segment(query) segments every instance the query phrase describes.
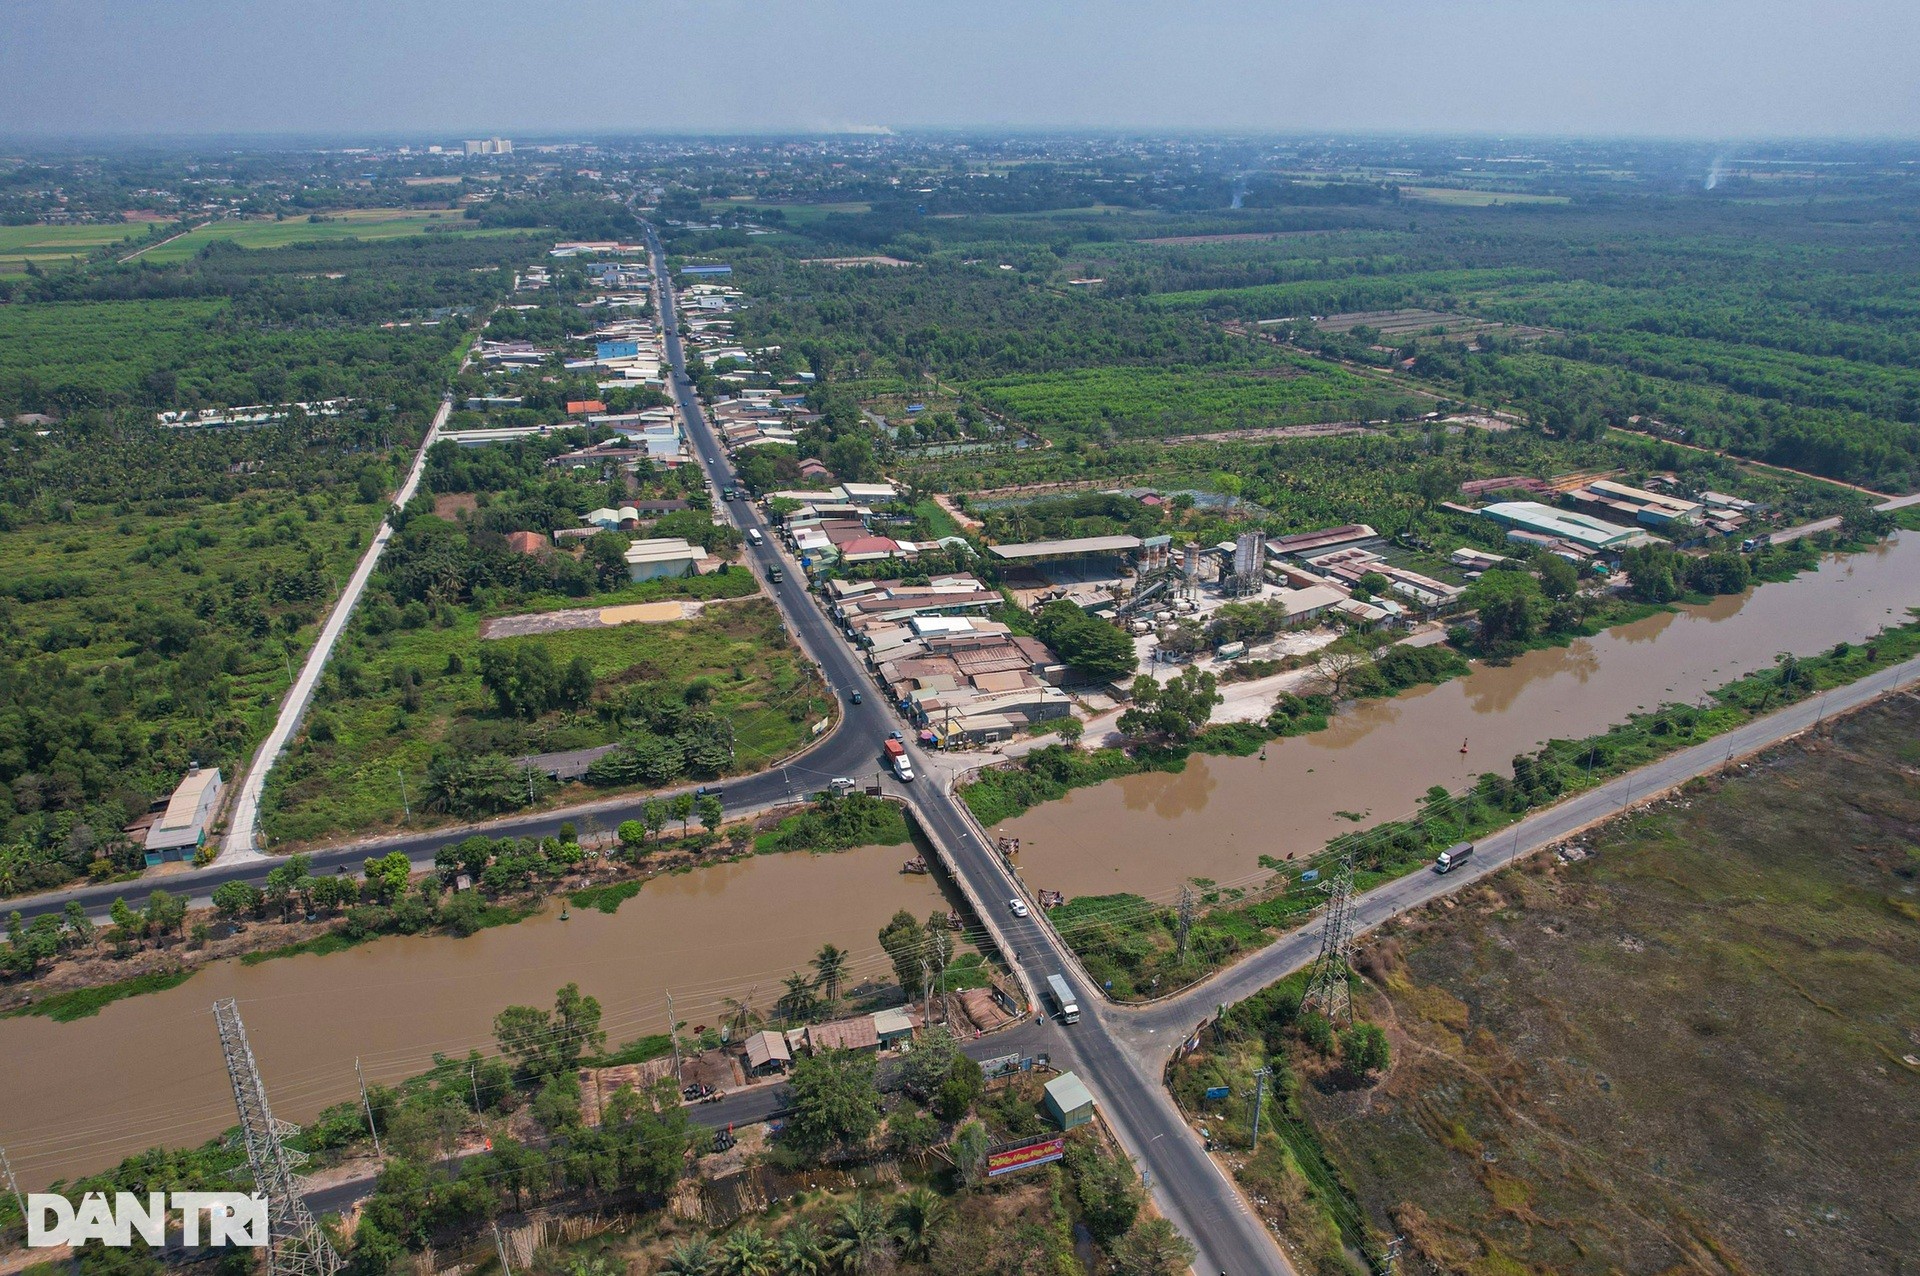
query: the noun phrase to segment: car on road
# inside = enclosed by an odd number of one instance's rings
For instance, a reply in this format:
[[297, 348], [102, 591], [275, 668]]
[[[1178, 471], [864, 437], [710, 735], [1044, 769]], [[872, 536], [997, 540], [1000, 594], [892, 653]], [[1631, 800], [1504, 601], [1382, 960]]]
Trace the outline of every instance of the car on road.
[[1016, 917], [1024, 918], [1029, 916], [1030, 911], [1028, 905], [1022, 900], [1018, 898], [1008, 900], [1009, 911]]

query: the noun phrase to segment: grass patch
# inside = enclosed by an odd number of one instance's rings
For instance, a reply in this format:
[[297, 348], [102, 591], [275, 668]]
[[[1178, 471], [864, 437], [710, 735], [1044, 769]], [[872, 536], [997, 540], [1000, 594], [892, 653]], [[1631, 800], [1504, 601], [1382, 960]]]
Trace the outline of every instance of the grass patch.
[[608, 1067], [632, 1065], [646, 1062], [669, 1054], [672, 1049], [672, 1040], [668, 1034], [654, 1034], [626, 1042], [616, 1050], [587, 1062], [590, 1067]]
[[616, 914], [623, 903], [639, 894], [644, 884], [643, 880], [635, 879], [608, 884], [586, 887], [571, 893], [570, 901], [574, 907], [594, 909], [608, 915]]
[[269, 949], [244, 954], [240, 957], [241, 965], [252, 966], [276, 959], [306, 955], [319, 956], [330, 955], [349, 950], [378, 936], [370, 934], [356, 938], [334, 931], [307, 939]]
[[110, 984], [56, 993], [25, 1007], [9, 1012], [7, 1017], [42, 1016], [61, 1022], [70, 1022], [98, 1014], [105, 1006], [124, 998], [167, 991], [186, 982], [195, 972], [188, 969], [153, 973]]
[[865, 846], [888, 846], [906, 844], [912, 836], [904, 810], [899, 804], [855, 791], [839, 798], [823, 797], [805, 811], [785, 818], [755, 837], [755, 852], [763, 854], [795, 851], [834, 852]]
[[227, 242], [246, 249], [283, 248], [298, 244], [345, 240], [368, 242], [428, 235], [495, 236], [526, 235], [525, 228], [487, 228], [463, 218], [459, 211], [366, 209], [318, 215], [326, 219], [315, 223], [305, 217], [270, 220], [223, 219], [200, 227], [143, 255], [140, 260], [160, 264], [189, 260], [212, 242]]

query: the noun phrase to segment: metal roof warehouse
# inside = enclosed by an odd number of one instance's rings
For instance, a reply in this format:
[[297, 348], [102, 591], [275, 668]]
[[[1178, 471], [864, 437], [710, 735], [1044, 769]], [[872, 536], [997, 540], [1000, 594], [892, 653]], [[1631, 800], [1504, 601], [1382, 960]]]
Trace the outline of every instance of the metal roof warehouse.
[[1007, 560], [1021, 560], [1074, 555], [1108, 553], [1136, 550], [1142, 546], [1141, 538], [1130, 535], [1110, 535], [991, 546], [989, 552], [995, 556]]

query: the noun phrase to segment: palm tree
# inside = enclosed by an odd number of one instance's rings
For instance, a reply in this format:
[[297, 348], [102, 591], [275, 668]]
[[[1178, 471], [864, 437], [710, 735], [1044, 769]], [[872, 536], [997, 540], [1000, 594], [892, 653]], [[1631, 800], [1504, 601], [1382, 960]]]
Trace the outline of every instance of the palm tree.
[[846, 971], [848, 954], [831, 943], [823, 945], [812, 961], [829, 1006], [836, 1005], [842, 979]]
[[776, 1004], [778, 1012], [794, 1023], [803, 1022], [811, 1016], [817, 1007], [818, 999], [814, 991], [813, 981], [803, 973], [796, 971], [784, 980], [784, 992]]
[[778, 1262], [782, 1276], [824, 1276], [828, 1262], [826, 1250], [816, 1229], [809, 1223], [803, 1220], [793, 1223], [780, 1238], [778, 1246]]
[[836, 1216], [834, 1230], [836, 1238], [831, 1248], [832, 1254], [846, 1270], [859, 1276], [881, 1270], [891, 1260], [894, 1242], [885, 1210], [862, 1195], [841, 1207]]
[[722, 1001], [726, 1011], [723, 1022], [728, 1030], [730, 1039], [744, 1035], [747, 1029], [762, 1018], [752, 1007], [757, 991], [757, 987], [747, 990], [744, 999], [728, 997]]
[[719, 1271], [726, 1276], [774, 1276], [777, 1271], [775, 1246], [757, 1226], [749, 1225], [738, 1229], [728, 1236], [719, 1251]]
[[700, 1235], [680, 1242], [669, 1251], [660, 1270], [663, 1276], [717, 1276], [719, 1269], [719, 1259], [710, 1237]]
[[914, 1189], [897, 1203], [893, 1215], [894, 1233], [899, 1239], [906, 1254], [911, 1258], [924, 1259], [930, 1254], [935, 1237], [950, 1215], [950, 1208], [944, 1199], [923, 1185]]

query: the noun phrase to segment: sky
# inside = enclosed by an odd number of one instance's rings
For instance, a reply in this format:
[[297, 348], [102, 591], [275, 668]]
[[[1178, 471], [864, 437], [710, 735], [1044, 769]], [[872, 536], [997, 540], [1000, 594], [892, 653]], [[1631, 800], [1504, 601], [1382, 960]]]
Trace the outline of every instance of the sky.
[[1470, 0], [798, 0], [244, 0], [0, 0], [0, 136], [51, 137], [249, 133], [447, 138], [488, 134], [806, 132], [865, 129], [1355, 131], [1713, 138], [1920, 135], [1920, 4], [1912, 0]]

